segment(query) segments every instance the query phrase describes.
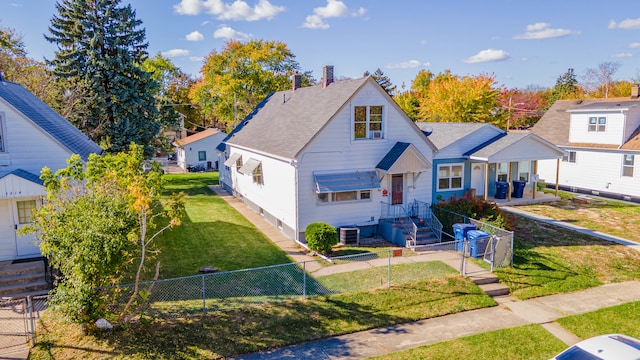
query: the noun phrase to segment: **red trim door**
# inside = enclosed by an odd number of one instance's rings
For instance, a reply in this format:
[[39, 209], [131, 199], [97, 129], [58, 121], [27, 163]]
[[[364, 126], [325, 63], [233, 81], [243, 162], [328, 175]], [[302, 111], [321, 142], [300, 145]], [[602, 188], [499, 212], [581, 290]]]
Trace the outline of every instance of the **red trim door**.
[[391, 189], [392, 205], [403, 204], [403, 190], [404, 186], [403, 181], [403, 174], [392, 174], [392, 184]]

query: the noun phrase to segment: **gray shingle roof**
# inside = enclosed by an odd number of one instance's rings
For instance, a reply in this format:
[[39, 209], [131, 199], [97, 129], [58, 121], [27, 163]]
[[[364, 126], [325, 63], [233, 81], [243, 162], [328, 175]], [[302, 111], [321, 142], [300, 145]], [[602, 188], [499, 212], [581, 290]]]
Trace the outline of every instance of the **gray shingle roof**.
[[[229, 144], [249, 148], [257, 151], [293, 159], [297, 157], [299, 153], [340, 110], [367, 81], [376, 82], [370, 76], [364, 78], [334, 82], [325, 88], [320, 85], [299, 88], [294, 91], [290, 90], [280, 91], [268, 96], [224, 141]], [[217, 148], [224, 151], [224, 144]]]
[[89, 154], [94, 153], [100, 154], [103, 150], [95, 143], [79, 130], [38, 98], [19, 84], [7, 81], [0, 81], [0, 97], [42, 129], [48, 133], [71, 152], [80, 155], [84, 161], [88, 159]]
[[465, 123], [443, 122], [416, 122], [416, 124], [422, 131], [433, 130], [431, 134], [427, 138], [440, 150], [467, 136], [485, 126], [491, 126], [490, 124], [482, 123]]
[[404, 152], [410, 145], [409, 143], [401, 142], [397, 142], [392, 148], [385, 156], [376, 166], [376, 168], [384, 170], [389, 170], [397, 160], [401, 157]]
[[638, 101], [631, 101], [627, 98], [611, 98], [609, 99], [577, 100], [558, 100], [549, 108], [538, 122], [531, 128], [531, 132], [548, 141], [556, 145], [562, 146], [566, 146], [570, 145], [569, 141], [570, 115], [568, 110], [573, 109], [578, 111], [582, 110], [589, 111], [602, 110], [621, 109], [616, 104], [620, 103], [624, 108], [634, 104], [640, 104]]
[[39, 176], [25, 170], [21, 169], [16, 169], [2, 176], [0, 176], [0, 180], [1, 179], [9, 175], [14, 175], [32, 182], [41, 185], [45, 184], [44, 183], [40, 178]]

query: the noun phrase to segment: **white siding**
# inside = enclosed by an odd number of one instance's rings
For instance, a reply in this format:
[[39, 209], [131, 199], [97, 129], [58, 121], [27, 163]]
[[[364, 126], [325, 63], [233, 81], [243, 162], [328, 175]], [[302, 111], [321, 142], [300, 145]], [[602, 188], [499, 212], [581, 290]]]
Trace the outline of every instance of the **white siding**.
[[625, 132], [623, 136], [624, 141], [628, 141], [630, 137], [640, 125], [640, 106], [636, 106], [629, 111], [626, 115]]
[[0, 179], [0, 198], [17, 198], [41, 196], [45, 196], [46, 192], [44, 186], [32, 182], [12, 174]]
[[0, 152], [0, 176], [10, 172], [16, 169], [22, 169], [30, 172], [34, 174], [39, 175], [42, 168], [46, 166], [50, 168], [54, 171], [67, 166], [66, 160], [71, 156], [71, 152], [60, 144], [49, 135], [19, 113], [17, 113], [0, 100], [0, 119], [3, 123], [3, 135], [5, 148], [5, 152]]
[[[224, 170], [225, 175], [230, 179], [236, 194], [249, 200], [280, 220], [284, 224], [294, 229], [296, 228], [295, 183], [295, 169], [289, 162], [249, 151], [240, 149], [227, 145], [230, 154], [237, 153], [242, 155], [243, 165], [250, 158], [260, 161], [262, 165], [263, 179], [263, 184], [257, 184], [253, 182], [253, 176], [249, 174], [241, 174], [235, 166], [230, 168], [230, 174]], [[223, 160], [219, 167], [224, 168]]]
[[[559, 185], [588, 189], [605, 192], [630, 195], [635, 196], [640, 196], [640, 154], [635, 155], [635, 168], [633, 177], [622, 177], [622, 162], [623, 152], [619, 151], [614, 152], [610, 151], [596, 151], [576, 151], [576, 163], [564, 162], [560, 161]], [[555, 183], [555, 171], [556, 161], [539, 161], [538, 173], [541, 179], [543, 179], [548, 183]]]
[[[621, 113], [571, 113], [569, 142], [574, 143], [607, 144], [621, 145], [624, 141], [623, 137], [625, 129], [625, 116]], [[589, 123], [589, 117], [606, 117], [606, 131], [602, 132], [593, 132], [588, 131]]]
[[[200, 164], [206, 167], [208, 162], [211, 162], [211, 167], [215, 169], [215, 162], [218, 161], [218, 157], [216, 148], [226, 136], [226, 134], [222, 132], [215, 134], [188, 144], [183, 147], [177, 147], [177, 164], [186, 171], [187, 165], [193, 165]], [[203, 150], [206, 154], [206, 160], [199, 160], [199, 152]]]
[[[334, 226], [354, 224], [362, 225], [376, 223], [381, 213], [381, 201], [390, 202], [390, 197], [382, 197], [382, 189], [391, 189], [389, 176], [385, 177], [381, 184], [382, 188], [371, 192], [371, 201], [366, 201], [325, 204], [318, 203], [313, 174], [314, 171], [359, 170], [374, 170], [376, 165], [398, 141], [412, 143], [431, 164], [433, 156], [432, 150], [411, 121], [404, 118], [380, 91], [368, 83], [336, 116], [307, 147], [298, 160], [299, 218], [299, 232], [303, 232], [308, 224], [318, 221], [326, 222]], [[384, 105], [384, 140], [352, 140], [352, 128], [351, 117], [352, 107], [356, 105], [380, 105]], [[419, 176], [417, 182], [404, 194], [408, 202], [415, 199], [431, 203], [431, 170]]]

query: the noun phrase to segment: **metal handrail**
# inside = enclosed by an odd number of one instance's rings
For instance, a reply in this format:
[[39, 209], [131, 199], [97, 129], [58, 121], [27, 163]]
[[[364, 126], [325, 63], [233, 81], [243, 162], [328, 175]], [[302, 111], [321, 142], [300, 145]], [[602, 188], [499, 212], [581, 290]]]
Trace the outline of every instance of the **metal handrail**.
[[413, 243], [414, 248], [416, 244], [417, 234], [417, 226], [412, 220], [406, 210], [402, 205], [394, 205], [381, 201], [381, 218], [392, 219], [396, 221], [402, 225], [404, 231], [410, 239], [407, 239], [406, 244], [407, 247], [411, 247], [410, 243]]
[[426, 224], [437, 238], [440, 243], [442, 240], [442, 233], [443, 225], [436, 216], [431, 209], [431, 204], [423, 201], [415, 200], [412, 206], [415, 215], [424, 220]]

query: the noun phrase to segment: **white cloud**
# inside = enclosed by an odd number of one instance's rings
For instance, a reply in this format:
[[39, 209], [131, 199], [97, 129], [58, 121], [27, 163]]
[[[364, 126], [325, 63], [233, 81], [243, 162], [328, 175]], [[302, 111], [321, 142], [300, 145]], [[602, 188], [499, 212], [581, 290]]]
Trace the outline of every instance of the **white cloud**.
[[629, 58], [633, 56], [631, 53], [617, 53], [619, 54], [615, 54], [611, 55], [611, 58]]
[[634, 42], [636, 43], [632, 43], [627, 46], [627, 47], [631, 49], [640, 48], [640, 42]]
[[411, 60], [403, 62], [402, 62], [395, 64], [388, 64], [385, 68], [392, 69], [411, 69], [421, 67], [426, 67], [430, 66], [430, 62], [424, 62], [424, 63], [417, 60]]
[[516, 35], [513, 37], [514, 39], [535, 40], [553, 38], [562, 37], [572, 35], [580, 34], [581, 32], [567, 29], [556, 28], [552, 28], [550, 23], [539, 22], [526, 27], [526, 32], [523, 34]]
[[187, 56], [189, 53], [189, 51], [184, 49], [172, 49], [167, 51], [161, 52], [161, 55], [170, 58], [174, 57]]
[[249, 38], [253, 35], [236, 31], [232, 28], [226, 25], [220, 25], [218, 29], [213, 34], [214, 38], [220, 38], [238, 40], [244, 40]]
[[616, 28], [621, 29], [625, 29], [629, 30], [634, 29], [640, 29], [640, 18], [634, 19], [629, 19], [629, 18], [618, 23], [616, 22], [617, 21], [611, 20], [608, 27], [610, 29], [614, 29]]
[[197, 15], [203, 13], [207, 13], [213, 15], [219, 20], [235, 20], [254, 21], [266, 19], [270, 20], [285, 10], [285, 6], [276, 6], [272, 4], [267, 0], [259, 0], [253, 7], [243, 0], [236, 0], [232, 3], [228, 4], [220, 0], [181, 0], [180, 3], [173, 7], [175, 12], [182, 15]]
[[366, 13], [366, 9], [362, 7], [354, 11], [350, 10], [341, 0], [327, 0], [327, 5], [323, 7], [318, 7], [314, 8], [314, 13], [306, 17], [302, 27], [312, 29], [325, 29], [329, 28], [329, 24], [324, 19], [331, 18], [350, 16], [362, 16]]
[[195, 62], [202, 62], [204, 59], [204, 57], [191, 56], [190, 58], [189, 56], [189, 60]]
[[193, 31], [185, 36], [186, 40], [191, 41], [200, 41], [204, 40], [204, 38], [203, 34], [198, 31]]
[[510, 58], [509, 54], [503, 50], [490, 49], [486, 49], [481, 51], [475, 55], [463, 60], [465, 62], [471, 64], [477, 63], [492, 62], [501, 61], [506, 60]]

